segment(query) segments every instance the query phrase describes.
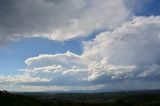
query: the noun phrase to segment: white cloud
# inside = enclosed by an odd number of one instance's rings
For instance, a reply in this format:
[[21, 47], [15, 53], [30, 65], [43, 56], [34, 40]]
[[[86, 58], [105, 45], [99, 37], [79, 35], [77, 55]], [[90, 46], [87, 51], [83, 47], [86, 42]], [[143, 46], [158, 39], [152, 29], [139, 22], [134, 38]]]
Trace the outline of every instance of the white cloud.
[[[152, 16], [150, 17], [134, 17], [133, 20], [125, 23], [120, 27], [111, 32], [106, 32], [102, 33], [96, 37], [93, 41], [85, 42], [84, 43], [84, 52], [82, 55], [82, 57], [89, 61], [100, 61], [105, 57], [107, 60], [107, 64], [104, 65], [100, 64], [97, 69], [97, 64], [94, 64], [92, 67], [96, 70], [94, 74], [89, 78], [94, 79], [100, 78], [104, 80], [107, 80], [108, 76], [114, 79], [135, 79], [133, 80], [142, 79], [149, 79], [146, 77], [152, 77], [150, 79], [156, 80], [160, 80], [158, 79], [160, 72], [159, 73], [160, 60], [159, 62], [160, 58], [159, 56], [160, 52], [159, 46], [160, 48], [160, 41], [159, 37], [160, 31], [160, 17], [158, 16]], [[97, 71], [102, 69], [106, 70], [105, 71], [100, 73]], [[105, 68], [109, 66], [111, 68]]]
[[85, 66], [86, 63], [85, 63], [81, 57], [81, 56], [75, 54], [70, 52], [69, 50], [68, 52], [60, 54], [53, 55], [43, 54], [39, 55], [38, 57], [28, 58], [25, 62], [28, 66], [29, 68], [40, 67], [52, 65], [54, 64], [55, 65], [63, 65], [63, 67], [70, 67], [79, 65], [84, 66]]
[[0, 78], [0, 84], [3, 85], [15, 84], [19, 83], [30, 82], [36, 82], [41, 81], [46, 82], [49, 80], [45, 78], [33, 77], [32, 75], [25, 73], [22, 75], [18, 75], [10, 76], [12, 75], [7, 76], [1, 75]]
[[120, 27], [117, 28], [111, 32], [106, 32], [102, 33], [96, 37], [93, 41], [85, 42], [84, 43], [84, 50], [85, 48], [83, 55], [81, 56], [90, 60], [100, 60], [104, 58], [105, 57], [107, 58], [109, 63], [111, 64], [120, 65], [148, 65], [152, 64], [157, 63], [159, 62], [159, 58], [160, 50], [159, 51], [160, 41], [159, 37], [160, 31], [160, 17], [158, 16], [155, 17], [153, 16], [149, 17], [134, 17], [133, 20], [125, 23]]

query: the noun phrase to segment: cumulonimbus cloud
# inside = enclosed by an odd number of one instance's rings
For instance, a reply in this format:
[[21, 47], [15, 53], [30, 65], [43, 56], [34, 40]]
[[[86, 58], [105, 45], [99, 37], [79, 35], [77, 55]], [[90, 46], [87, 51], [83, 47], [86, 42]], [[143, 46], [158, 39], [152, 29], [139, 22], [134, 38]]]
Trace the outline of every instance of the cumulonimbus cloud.
[[[40, 88], [44, 90], [49, 90], [54, 88], [63, 90], [68, 89], [76, 89], [76, 87], [80, 89], [99, 89], [115, 89], [113, 88], [122, 89], [127, 89], [152, 88], [160, 88], [159, 82], [160, 70], [160, 20], [160, 16], [140, 17], [135, 17], [131, 20], [125, 20], [133, 15], [131, 15], [134, 10], [126, 6], [126, 0], [111, 0], [113, 1], [105, 0], [13, 0], [5, 0], [0, 2], [0, 45], [5, 43], [8, 40], [14, 40], [20, 38], [27, 38], [38, 37], [62, 41], [78, 37], [84, 37], [96, 30], [102, 29], [106, 29], [106, 31], [96, 36], [94, 40], [83, 42], [83, 53], [79, 55], [69, 52], [58, 54], [42, 54], [36, 57], [27, 58], [25, 62], [27, 66], [24, 70], [23, 68], [24, 73], [20, 75], [7, 76], [1, 75], [0, 78], [0, 83], [1, 87], [10, 86], [14, 87], [21, 86], [23, 89]], [[133, 3], [138, 0], [132, 0]]]
[[27, 68], [26, 68], [23, 76], [27, 74], [28, 75], [26, 79], [30, 78], [30, 81], [25, 80], [21, 81], [17, 80], [12, 81], [10, 77], [8, 77], [9, 81], [19, 84], [31, 86], [73, 86], [71, 87], [79, 86], [84, 87], [106, 85], [101, 87], [108, 89], [114, 89], [117, 85], [116, 89], [126, 89], [131, 82], [134, 84], [127, 89], [135, 89], [151, 88], [150, 85], [156, 85], [152, 88], [160, 88], [160, 85], [157, 85], [159, 80], [160, 72], [159, 73], [160, 65], [160, 60], [159, 56], [160, 52], [160, 17], [158, 16], [151, 16], [149, 17], [135, 17], [130, 21], [126, 22], [121, 26], [117, 28], [112, 31], [107, 31], [100, 34], [96, 36], [96, 38], [92, 41], [88, 41], [84, 42], [84, 50], [81, 55], [77, 55], [73, 53], [69, 52], [60, 54], [49, 55], [45, 54], [40, 55], [36, 57], [32, 57], [26, 60]]
[[[82, 71], [73, 71], [75, 74], [70, 75], [76, 76], [77, 73], [85, 72], [87, 76], [87, 77], [83, 75], [81, 77], [83, 82], [84, 80], [93, 82], [97, 80], [99, 80], [100, 85], [101, 83], [99, 79], [103, 79], [107, 84], [107, 80], [110, 79], [110, 81], [118, 79], [144, 79], [150, 77], [154, 77], [152, 76], [158, 77], [159, 73], [159, 61], [160, 48], [159, 50], [160, 42], [159, 44], [160, 38], [160, 17], [158, 16], [153, 16], [149, 17], [137, 17], [133, 18], [133, 20], [125, 23], [120, 27], [111, 32], [106, 32], [102, 33], [96, 37], [93, 41], [85, 42], [84, 45], [84, 51], [82, 55], [78, 56], [75, 55], [71, 53], [72, 55], [67, 59], [70, 64], [70, 61], [77, 64], [73, 64], [66, 69], [63, 69], [62, 73], [65, 73], [66, 70], [74, 70], [73, 66], [78, 70], [84, 70]], [[63, 62], [60, 58], [64, 56], [60, 56], [59, 60], [60, 60], [62, 63], [58, 64], [65, 68], [65, 59]], [[32, 62], [32, 64], [35, 60], [31, 58]], [[57, 61], [57, 60], [53, 58], [53, 62]], [[78, 57], [74, 60], [71, 58], [76, 58], [74, 56]], [[85, 66], [80, 64], [85, 63]], [[63, 79], [63, 75], [59, 75], [62, 77]], [[40, 57], [39, 60], [41, 60]], [[60, 62], [55, 62], [58, 63]], [[54, 79], [54, 74], [53, 77]]]

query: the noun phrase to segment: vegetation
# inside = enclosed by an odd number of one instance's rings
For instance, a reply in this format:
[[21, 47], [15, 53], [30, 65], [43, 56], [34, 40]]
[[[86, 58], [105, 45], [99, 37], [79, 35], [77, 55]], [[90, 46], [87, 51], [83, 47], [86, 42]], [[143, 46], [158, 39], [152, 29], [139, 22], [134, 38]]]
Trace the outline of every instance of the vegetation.
[[130, 92], [119, 92], [101, 93], [58, 93], [54, 94], [50, 93], [13, 93], [11, 94], [6, 91], [0, 91], [0, 106], [160, 106], [160, 91], [148, 91]]

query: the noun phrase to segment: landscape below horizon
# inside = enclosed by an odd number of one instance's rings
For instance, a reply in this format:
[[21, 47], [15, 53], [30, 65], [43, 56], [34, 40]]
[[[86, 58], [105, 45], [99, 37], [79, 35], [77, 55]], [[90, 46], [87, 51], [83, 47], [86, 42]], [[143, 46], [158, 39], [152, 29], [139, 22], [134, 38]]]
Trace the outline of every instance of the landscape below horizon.
[[159, 106], [160, 104], [160, 90], [147, 90], [145, 91], [136, 91], [116, 92], [111, 92], [91, 93], [65, 93], [45, 92], [21, 92], [11, 92], [11, 93], [4, 91], [0, 94], [0, 105], [5, 106]]

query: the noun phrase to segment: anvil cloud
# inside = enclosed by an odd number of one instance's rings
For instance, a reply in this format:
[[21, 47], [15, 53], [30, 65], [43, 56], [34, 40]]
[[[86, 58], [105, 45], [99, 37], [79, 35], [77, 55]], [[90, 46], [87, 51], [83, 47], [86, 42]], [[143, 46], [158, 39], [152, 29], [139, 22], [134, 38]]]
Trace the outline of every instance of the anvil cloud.
[[77, 54], [70, 51], [64, 53], [48, 54], [41, 54], [37, 56], [28, 58], [24, 61], [26, 65], [25, 69], [21, 69], [22, 74], [4, 76], [6, 75], [0, 75], [0, 83], [2, 88], [9, 86], [15, 90], [32, 90], [32, 88], [39, 90], [91, 90], [104, 89], [108, 90], [113, 89], [159, 89], [160, 87], [159, 80], [160, 82], [160, 16], [134, 16], [134, 4], [136, 0], [132, 0], [133, 4], [133, 8], [129, 8], [125, 0], [58, 0], [14, 0], [16, 1], [7, 0], [5, 1], [0, 1], [0, 18], [1, 16], [0, 25], [0, 43], [3, 44], [12, 40], [37, 37], [42, 38], [46, 38], [50, 40], [63, 41], [70, 39], [71, 40], [88, 37], [89, 35], [95, 31], [99, 30], [103, 30], [92, 39], [86, 40], [81, 39], [83, 51], [81, 54]]

